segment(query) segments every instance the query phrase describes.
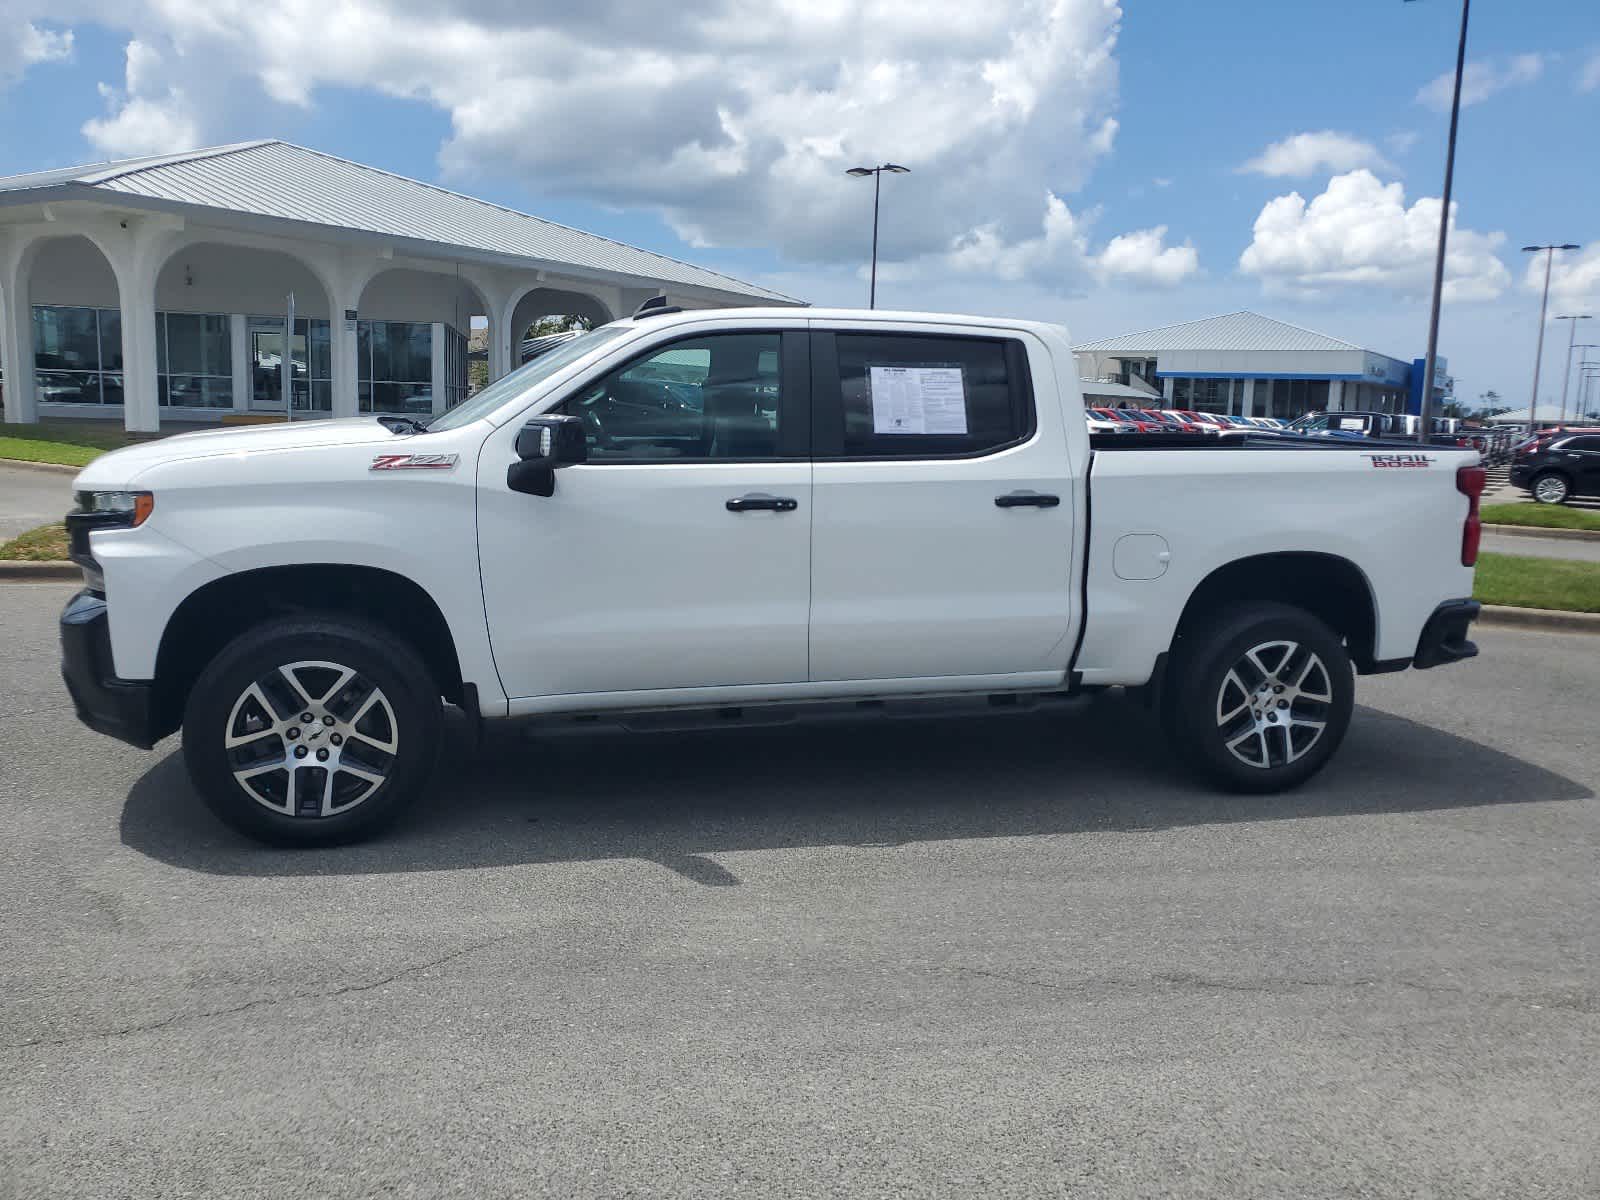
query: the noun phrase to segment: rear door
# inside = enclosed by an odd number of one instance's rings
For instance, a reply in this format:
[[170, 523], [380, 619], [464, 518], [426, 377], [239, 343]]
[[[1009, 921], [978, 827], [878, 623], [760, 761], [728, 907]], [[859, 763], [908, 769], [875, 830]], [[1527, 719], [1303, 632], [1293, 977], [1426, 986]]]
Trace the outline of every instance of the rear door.
[[1061, 407], [1047, 349], [1035, 339], [987, 330], [939, 326], [852, 328], [848, 322], [818, 321], [813, 324], [813, 506], [810, 677], [815, 681], [981, 676], [1062, 669], [1068, 656], [1074, 506]]
[[1600, 435], [1584, 435], [1570, 439], [1564, 446], [1566, 462], [1570, 465], [1575, 483], [1575, 489], [1579, 494], [1587, 496], [1600, 495]]

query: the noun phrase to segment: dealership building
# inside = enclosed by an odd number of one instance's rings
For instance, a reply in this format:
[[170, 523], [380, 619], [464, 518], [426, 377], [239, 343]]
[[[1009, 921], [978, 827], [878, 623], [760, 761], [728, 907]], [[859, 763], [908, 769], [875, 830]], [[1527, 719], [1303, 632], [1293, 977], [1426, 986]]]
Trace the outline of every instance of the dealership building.
[[[1420, 412], [1424, 360], [1400, 360], [1353, 343], [1243, 310], [1235, 313], [1108, 338], [1077, 347], [1077, 359], [1081, 378], [1141, 391], [1153, 406], [1229, 414], [1291, 419], [1312, 411]], [[1452, 384], [1441, 357], [1436, 370], [1435, 404], [1449, 399]]]
[[166, 423], [353, 415], [371, 412], [438, 413], [466, 395], [468, 330], [486, 326], [489, 376], [496, 379], [517, 364], [523, 335], [537, 317], [559, 314], [609, 322], [659, 294], [684, 309], [798, 301], [706, 269], [340, 158], [271, 139], [160, 156], [0, 178], [0, 385], [6, 422], [95, 417], [121, 421], [129, 431], [157, 431]]

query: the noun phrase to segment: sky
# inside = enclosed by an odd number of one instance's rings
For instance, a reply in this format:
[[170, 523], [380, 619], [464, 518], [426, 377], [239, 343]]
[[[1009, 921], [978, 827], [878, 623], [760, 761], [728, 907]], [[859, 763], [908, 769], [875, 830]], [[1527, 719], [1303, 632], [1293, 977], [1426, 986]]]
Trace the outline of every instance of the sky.
[[[1079, 342], [1249, 307], [1408, 360], [1424, 354], [1459, 7], [1455, 0], [770, 0], [474, 0], [0, 0], [0, 174], [276, 136], [709, 266], [819, 304], [864, 304], [873, 185], [844, 175], [846, 167], [894, 160], [912, 173], [884, 178], [879, 306], [990, 313], [1064, 322]], [[1600, 309], [1600, 5], [1591, 0], [1478, 3], [1470, 32], [1440, 346], [1466, 402], [1492, 391], [1520, 406], [1530, 395], [1544, 265], [1523, 244], [1580, 242], [1555, 262], [1540, 403], [1559, 403], [1569, 313]]]

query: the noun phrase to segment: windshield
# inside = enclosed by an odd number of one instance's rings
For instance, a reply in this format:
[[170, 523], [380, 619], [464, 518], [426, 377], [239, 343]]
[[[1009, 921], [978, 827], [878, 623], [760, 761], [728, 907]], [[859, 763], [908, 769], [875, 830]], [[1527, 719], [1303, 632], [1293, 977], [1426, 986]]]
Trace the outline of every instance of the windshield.
[[631, 329], [631, 325], [620, 324], [605, 326], [575, 337], [527, 363], [491, 384], [466, 401], [429, 422], [427, 431], [435, 432], [458, 428], [480, 418], [527, 392], [530, 388]]

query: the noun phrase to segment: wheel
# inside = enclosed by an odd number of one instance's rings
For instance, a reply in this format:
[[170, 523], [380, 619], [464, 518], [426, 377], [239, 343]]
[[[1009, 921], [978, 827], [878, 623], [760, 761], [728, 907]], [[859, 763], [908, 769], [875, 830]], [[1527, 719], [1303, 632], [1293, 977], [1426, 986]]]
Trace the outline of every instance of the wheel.
[[274, 620], [250, 630], [229, 644], [203, 671], [189, 695], [183, 726], [183, 749], [190, 776], [205, 802], [221, 820], [248, 836], [271, 844], [305, 846], [338, 844], [368, 837], [393, 820], [425, 786], [438, 751], [442, 720], [439, 687], [417, 653], [371, 626], [350, 619], [312, 617]]
[[1542, 504], [1562, 504], [1568, 500], [1570, 493], [1570, 484], [1564, 476], [1554, 472], [1548, 472], [1535, 478], [1530, 489], [1534, 499]]
[[1285, 604], [1261, 604], [1217, 617], [1186, 634], [1175, 658], [1168, 694], [1167, 727], [1178, 751], [1203, 775], [1229, 790], [1263, 793], [1296, 787], [1322, 768], [1344, 739], [1353, 710], [1354, 684], [1350, 659], [1337, 635], [1313, 615]]

